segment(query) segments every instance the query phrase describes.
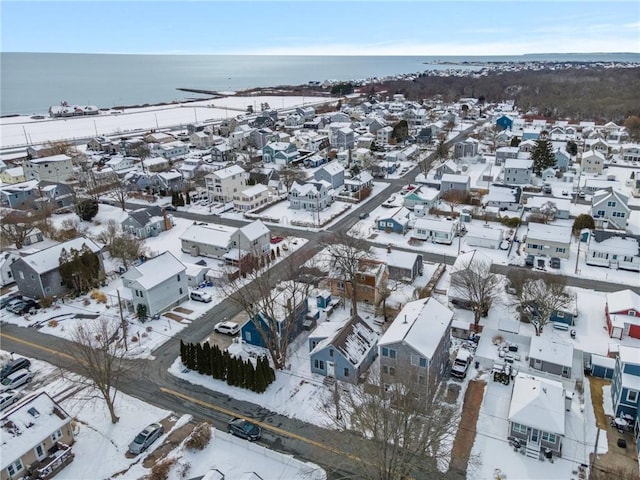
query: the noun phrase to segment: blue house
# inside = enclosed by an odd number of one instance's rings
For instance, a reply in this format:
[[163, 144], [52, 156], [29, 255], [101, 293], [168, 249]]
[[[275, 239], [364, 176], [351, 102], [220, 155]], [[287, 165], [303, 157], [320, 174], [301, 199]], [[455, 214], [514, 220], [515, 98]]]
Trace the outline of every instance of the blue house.
[[507, 129], [511, 130], [513, 125], [513, 119], [508, 116], [504, 115], [503, 115], [496, 120], [496, 125], [499, 126], [502, 130], [506, 130]]
[[555, 165], [559, 170], [563, 171], [567, 171], [570, 161], [570, 157], [568, 153], [559, 148], [554, 151]]
[[316, 298], [316, 307], [322, 309], [326, 309], [331, 307], [332, 303], [332, 296], [330, 291], [326, 290], [322, 290], [317, 293]]
[[[241, 327], [241, 337], [247, 344], [265, 348], [266, 344], [264, 336], [276, 331], [279, 337], [277, 341], [287, 335], [290, 342], [304, 329], [303, 323], [308, 312], [307, 295], [306, 288], [302, 287], [294, 282], [283, 282], [284, 288], [263, 308], [259, 308], [257, 313]], [[275, 328], [269, 328], [275, 324]]]
[[318, 342], [312, 349], [310, 353], [311, 372], [343, 381], [356, 384], [364, 374], [375, 358], [377, 350], [378, 334], [356, 314], [332, 335], [320, 340], [316, 335]]
[[640, 394], [640, 349], [628, 346], [620, 345], [619, 351], [615, 366], [611, 388], [612, 402], [615, 416], [619, 417], [623, 414], [632, 416], [635, 419], [638, 413], [638, 406]]
[[402, 234], [404, 235], [408, 230], [409, 216], [409, 210], [405, 207], [397, 207], [389, 216], [378, 218], [377, 223], [378, 230]]

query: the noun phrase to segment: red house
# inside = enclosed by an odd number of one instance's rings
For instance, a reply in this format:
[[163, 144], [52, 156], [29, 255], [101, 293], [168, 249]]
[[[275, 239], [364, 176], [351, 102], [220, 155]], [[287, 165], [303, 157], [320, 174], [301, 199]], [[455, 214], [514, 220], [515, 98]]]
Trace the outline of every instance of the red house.
[[640, 295], [628, 289], [608, 294], [607, 293], [605, 310], [607, 326], [610, 337], [620, 339], [624, 336], [640, 339]]

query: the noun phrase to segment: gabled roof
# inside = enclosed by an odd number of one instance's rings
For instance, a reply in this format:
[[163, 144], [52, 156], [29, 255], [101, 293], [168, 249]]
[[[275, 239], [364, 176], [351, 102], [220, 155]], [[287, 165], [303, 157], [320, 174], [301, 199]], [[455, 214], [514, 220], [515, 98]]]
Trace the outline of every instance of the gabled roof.
[[319, 170], [323, 170], [327, 172], [328, 174], [332, 176], [340, 174], [340, 173], [345, 171], [344, 167], [342, 165], [339, 161], [335, 160], [321, 167]]
[[471, 181], [469, 175], [456, 174], [452, 174], [446, 173], [442, 175], [441, 182], [463, 183], [467, 184]]
[[629, 289], [619, 291], [606, 294], [606, 301], [609, 313], [613, 314], [631, 309], [635, 310], [636, 312], [640, 312], [640, 295]]
[[167, 250], [161, 254], [151, 259], [146, 261], [140, 265], [133, 267], [123, 274], [123, 278], [136, 281], [142, 287], [148, 290], [163, 282], [163, 281], [172, 276], [177, 275], [186, 270], [186, 267], [175, 257]]
[[224, 249], [228, 248], [231, 242], [232, 235], [237, 232], [236, 228], [228, 226], [215, 224], [208, 224], [206, 225], [193, 225], [186, 229], [179, 238], [183, 240], [209, 245], [217, 246]]
[[513, 158], [509, 158], [505, 160], [504, 169], [531, 169], [533, 166], [533, 160], [527, 159]]
[[240, 228], [240, 230], [247, 239], [247, 240], [252, 241], [257, 239], [265, 235], [269, 235], [270, 231], [263, 222], [259, 220], [255, 220], [255, 221]]
[[43, 392], [26, 400], [4, 412], [0, 418], [2, 437], [2, 454], [0, 462], [0, 469], [4, 470], [11, 464], [41, 443], [55, 432], [71, 422], [71, 418], [47, 393]]
[[527, 240], [532, 239], [550, 241], [569, 244], [571, 241], [571, 226], [566, 226], [554, 225], [535, 223], [528, 223]]
[[596, 191], [592, 198], [592, 207], [594, 208], [608, 201], [613, 197], [617, 202], [616, 208], [620, 207], [625, 210], [629, 211], [628, 202], [628, 197], [613, 188], [609, 187], [609, 188]]
[[433, 298], [433, 297], [410, 302], [405, 305], [378, 343], [379, 346], [404, 343], [430, 360], [433, 356], [444, 334], [448, 335], [448, 329], [453, 317], [453, 312]]
[[590, 233], [588, 248], [592, 250], [615, 252], [620, 255], [640, 256], [640, 235], [633, 235], [623, 232], [612, 230], [595, 230]]
[[21, 259], [36, 272], [42, 274], [59, 268], [59, 260], [61, 252], [64, 248], [68, 253], [72, 249], [80, 251], [85, 244], [93, 253], [98, 253], [103, 248], [87, 237], [79, 237], [74, 239], [52, 246], [33, 254], [23, 257]]
[[145, 207], [129, 212], [128, 216], [140, 225], [140, 226], [144, 226], [153, 221], [156, 221], [163, 216], [162, 211], [159, 206], [148, 206], [150, 207]]
[[554, 342], [539, 336], [533, 336], [531, 340], [529, 353], [529, 357], [553, 364], [571, 367], [573, 363], [573, 346], [569, 344]]
[[238, 165], [233, 165], [216, 171], [215, 171], [207, 176], [211, 175], [223, 179], [231, 177], [234, 175], [241, 174], [245, 172], [243, 168]]
[[371, 349], [375, 347], [378, 337], [377, 333], [357, 315], [353, 317], [332, 336], [318, 343], [311, 353], [317, 352], [325, 348], [330, 345], [340, 352], [345, 359], [352, 365], [357, 368], [367, 356]]
[[565, 408], [564, 404], [565, 398], [564, 388], [560, 382], [545, 379], [519, 373], [515, 378], [509, 411], [508, 421], [538, 429], [542, 431], [561, 435], [565, 435]]
[[488, 256], [482, 253], [477, 250], [472, 250], [458, 256], [455, 261], [453, 265], [451, 271], [451, 275], [461, 270], [465, 270], [473, 263], [479, 263], [486, 266], [486, 268], [490, 268], [492, 264], [492, 259]]
[[445, 221], [429, 218], [420, 217], [422, 218], [417, 218], [414, 224], [414, 230], [418, 229], [422, 229], [431, 231], [448, 232], [452, 232], [455, 227], [455, 223], [450, 221]]

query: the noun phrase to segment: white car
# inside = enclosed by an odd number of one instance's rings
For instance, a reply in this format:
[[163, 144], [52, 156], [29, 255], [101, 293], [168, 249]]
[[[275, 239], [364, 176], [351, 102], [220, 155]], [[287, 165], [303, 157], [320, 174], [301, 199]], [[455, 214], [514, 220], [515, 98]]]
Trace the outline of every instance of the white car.
[[21, 397], [21, 393], [13, 390], [8, 390], [0, 393], [0, 410], [3, 410], [17, 402]]
[[212, 297], [209, 293], [201, 291], [193, 291], [189, 293], [192, 300], [208, 303], [212, 301]]
[[32, 381], [34, 373], [29, 371], [25, 369], [21, 369], [9, 375], [2, 380], [0, 387], [0, 392], [5, 392], [16, 388], [24, 385]]
[[224, 321], [219, 323], [214, 326], [214, 331], [220, 333], [226, 334], [232, 336], [237, 334], [240, 330], [240, 325], [234, 322], [228, 321]]

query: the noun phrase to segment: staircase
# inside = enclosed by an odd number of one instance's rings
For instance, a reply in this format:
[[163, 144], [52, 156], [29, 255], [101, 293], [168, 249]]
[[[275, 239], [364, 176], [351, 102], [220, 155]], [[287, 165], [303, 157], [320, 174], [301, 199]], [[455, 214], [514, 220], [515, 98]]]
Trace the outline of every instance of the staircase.
[[336, 381], [334, 377], [330, 376], [325, 376], [325, 377], [323, 380], [323, 385], [325, 386], [332, 387], [335, 383]]
[[541, 451], [539, 443], [527, 442], [526, 445], [525, 451], [525, 455], [530, 458], [539, 459], [540, 457], [540, 451]]

